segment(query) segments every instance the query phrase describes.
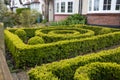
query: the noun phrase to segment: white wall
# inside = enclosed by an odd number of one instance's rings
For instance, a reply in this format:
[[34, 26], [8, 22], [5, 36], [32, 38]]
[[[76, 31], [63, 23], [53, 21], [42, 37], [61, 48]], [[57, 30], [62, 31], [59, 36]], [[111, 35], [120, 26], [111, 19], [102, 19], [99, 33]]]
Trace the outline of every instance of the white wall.
[[50, 0], [49, 5], [49, 21], [53, 21], [53, 20], [54, 10], [53, 12], [54, 1], [52, 0]]
[[82, 9], [82, 14], [85, 15], [87, 14], [88, 10], [88, 0], [83, 0]]
[[42, 5], [45, 5], [44, 0], [40, 0], [40, 3], [34, 3], [30, 4], [30, 8], [31, 10], [35, 10], [42, 14], [43, 13], [43, 9]]
[[73, 0], [74, 2], [74, 14], [77, 13], [78, 13], [79, 9], [79, 0]]

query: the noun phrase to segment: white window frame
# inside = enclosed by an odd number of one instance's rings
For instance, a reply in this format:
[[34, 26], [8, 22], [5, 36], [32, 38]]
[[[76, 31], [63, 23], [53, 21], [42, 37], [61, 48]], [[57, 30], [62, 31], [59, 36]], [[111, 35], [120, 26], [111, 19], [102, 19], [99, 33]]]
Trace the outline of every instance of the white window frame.
[[[74, 14], [74, 1], [76, 0], [55, 0], [54, 4], [55, 6], [55, 14]], [[72, 11], [73, 12], [68, 12], [68, 2], [73, 2]], [[61, 2], [65, 2], [65, 12], [61, 12]], [[57, 13], [57, 3], [59, 3], [59, 11]]]
[[120, 4], [117, 4], [117, 0], [116, 0], [116, 4], [115, 9], [116, 11], [116, 7], [119, 6], [119, 10], [117, 11], [120, 11]]
[[90, 12], [89, 7], [90, 7], [89, 2], [91, 0], [88, 0], [88, 13], [120, 13], [120, 10], [116, 10], [116, 1], [118, 0], [111, 0], [111, 9], [109, 10], [103, 10], [103, 8], [104, 0], [100, 0], [99, 5], [99, 10], [98, 11], [94, 11], [94, 0], [92, 0], [92, 5], [91, 6], [92, 8]]
[[[67, 8], [68, 8], [67, 11], [69, 13], [72, 13], [73, 11], [73, 3], [74, 2], [70, 1], [67, 3], [68, 4]], [[72, 5], [69, 5], [68, 3], [72, 3]], [[69, 11], [70, 11], [71, 12], [69, 12]]]

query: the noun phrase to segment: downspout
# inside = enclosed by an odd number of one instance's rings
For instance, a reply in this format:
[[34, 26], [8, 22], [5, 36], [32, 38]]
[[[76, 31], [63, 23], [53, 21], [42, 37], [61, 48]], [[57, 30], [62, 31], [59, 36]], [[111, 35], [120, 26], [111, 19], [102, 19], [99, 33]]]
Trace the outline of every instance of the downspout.
[[81, 13], [82, 15], [83, 5], [83, 0], [81, 0]]
[[81, 0], [79, 0], [79, 4], [78, 13], [81, 14], [82, 14], [82, 7], [83, 3], [82, 5], [83, 1]]
[[53, 22], [55, 19], [55, 15], [54, 17], [55, 11], [55, 1], [53, 0]]

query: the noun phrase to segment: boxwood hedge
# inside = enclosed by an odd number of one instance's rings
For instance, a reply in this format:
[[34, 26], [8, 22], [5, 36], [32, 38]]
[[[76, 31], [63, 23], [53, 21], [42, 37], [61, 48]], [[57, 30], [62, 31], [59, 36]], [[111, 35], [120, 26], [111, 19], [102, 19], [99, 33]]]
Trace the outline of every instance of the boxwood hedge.
[[72, 39], [77, 39], [93, 36], [94, 35], [94, 31], [93, 31], [86, 29], [78, 28], [72, 27], [74, 28], [70, 27], [71, 28], [67, 27], [59, 27], [61, 28], [55, 27], [57, 28], [53, 27], [55, 28], [41, 29], [36, 31], [35, 33], [36, 35], [44, 38], [47, 43], [50, 42], [54, 42], [62, 40], [66, 40], [69, 39], [67, 40]]
[[92, 63], [84, 66], [77, 69], [74, 76], [74, 80], [120, 80], [120, 65], [115, 63], [108, 63], [94, 62], [96, 63]]
[[[106, 50], [96, 53], [88, 54], [83, 56], [79, 56], [74, 58], [58, 61], [60, 62], [55, 62], [47, 64], [42, 64], [44, 65], [38, 66], [36, 67], [31, 69], [28, 73], [30, 78], [30, 80], [74, 80], [74, 74], [75, 76], [75, 80], [77, 79], [78, 80], [79, 74], [78, 75], [79, 71], [78, 67], [79, 69], [79, 67], [81, 68], [81, 67], [91, 63], [98, 62], [108, 62], [115, 63], [113, 62], [120, 64], [120, 47], [117, 48], [108, 50]], [[110, 65], [105, 64], [106, 66], [104, 66], [109, 68], [110, 71], [109, 72], [116, 73], [117, 75], [114, 76], [118, 77], [118, 76], [117, 72], [118, 74], [120, 71], [116, 71], [120, 69], [120, 68], [117, 67], [120, 67], [116, 65], [114, 66], [114, 64], [110, 66]], [[87, 79], [87, 75], [82, 75], [82, 74], [80, 75], [81, 79], [80, 80], [89, 80], [89, 79]], [[82, 70], [79, 72], [83, 72], [85, 69], [82, 68]], [[111, 69], [112, 69], [111, 67], [113, 67], [113, 65], [114, 67], [112, 71]], [[78, 69], [77, 72], [76, 71], [76, 69]], [[120, 79], [116, 79], [114, 80], [118, 80]], [[93, 80], [95, 79], [91, 79], [90, 80]], [[103, 69], [101, 70], [106, 70], [104, 69]], [[115, 72], [113, 70], [115, 69]], [[102, 80], [101, 77], [100, 79]], [[95, 80], [99, 80], [97, 79], [96, 79]], [[76, 74], [74, 73], [76, 72]], [[106, 80], [105, 78], [104, 80]]]
[[[23, 42], [15, 33], [14, 35], [15, 29], [9, 30], [11, 29], [4, 31], [5, 35], [5, 40], [6, 44], [14, 59], [16, 63], [16, 67], [21, 67], [23, 68], [25, 66], [32, 66], [39, 65], [43, 63], [46, 63], [54, 61], [63, 59], [77, 56], [81, 54], [84, 54], [90, 52], [95, 51], [111, 46], [115, 45], [120, 43], [120, 32], [113, 32], [108, 34], [98, 35], [86, 38], [74, 39], [68, 40], [64, 40], [56, 42], [43, 44], [30, 45], [23, 43]], [[32, 29], [23, 29], [26, 31], [27, 37], [32, 37], [36, 34], [33, 34], [37, 29], [33, 29], [33, 32]], [[32, 33], [31, 35], [30, 32]]]

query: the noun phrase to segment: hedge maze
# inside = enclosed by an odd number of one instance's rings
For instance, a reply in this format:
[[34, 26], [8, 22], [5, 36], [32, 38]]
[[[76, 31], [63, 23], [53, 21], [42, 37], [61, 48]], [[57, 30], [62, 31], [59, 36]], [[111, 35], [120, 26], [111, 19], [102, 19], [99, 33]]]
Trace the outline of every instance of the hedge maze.
[[[112, 46], [120, 44], [120, 34], [119, 29], [105, 28], [104, 27], [92, 26], [85, 25], [83, 26], [79, 25], [76, 25], [72, 26], [56, 27], [36, 28], [23, 28], [22, 30], [16, 29], [8, 29], [4, 31], [5, 35], [5, 40], [7, 48], [8, 48], [12, 55], [16, 63], [16, 67], [21, 68], [26, 67], [24, 66], [31, 67], [37, 65], [41, 65], [41, 66], [36, 67], [32, 69], [28, 72], [29, 75], [31, 80], [110, 80], [109, 76], [114, 80], [120, 80], [119, 76], [117, 76], [120, 75], [120, 70], [119, 66], [120, 60], [120, 48], [102, 51], [97, 53], [91, 53], [95, 51], [101, 50]], [[109, 74], [103, 79], [102, 77], [96, 75], [103, 75], [104, 74]], [[99, 72], [101, 72], [104, 67], [104, 71], [103, 74]], [[117, 75], [116, 75], [111, 76], [111, 75], [116, 73]], [[97, 76], [92, 76], [92, 74], [97, 74], [95, 75]], [[47, 62], [49, 64], [43, 64]], [[58, 61], [60, 62], [55, 62], [53, 61]], [[110, 73], [106, 72], [110, 71]], [[51, 63], [49, 62], [53, 62], [53, 63]], [[66, 60], [61, 60], [64, 59]]]

